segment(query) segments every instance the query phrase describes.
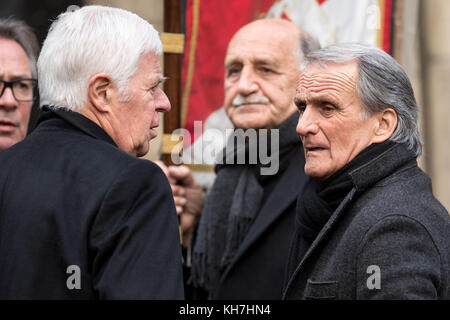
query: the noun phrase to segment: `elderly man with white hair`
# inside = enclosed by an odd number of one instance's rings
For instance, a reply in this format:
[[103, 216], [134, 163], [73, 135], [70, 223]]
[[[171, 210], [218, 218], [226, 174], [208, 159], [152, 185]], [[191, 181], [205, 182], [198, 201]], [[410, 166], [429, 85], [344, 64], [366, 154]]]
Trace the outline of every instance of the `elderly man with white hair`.
[[184, 299], [180, 244], [176, 213], [169, 184], [162, 171], [153, 163], [135, 158], [147, 154], [150, 139], [156, 136], [155, 128], [159, 123], [158, 112], [170, 111], [170, 103], [159, 85], [164, 80], [158, 57], [163, 49], [156, 30], [147, 22], [136, 15], [124, 10], [97, 6], [87, 6], [78, 10], [61, 14], [51, 27], [38, 60], [38, 67], [42, 115], [33, 134], [22, 142], [1, 153], [0, 192], [0, 253], [2, 260], [0, 267], [0, 299]]

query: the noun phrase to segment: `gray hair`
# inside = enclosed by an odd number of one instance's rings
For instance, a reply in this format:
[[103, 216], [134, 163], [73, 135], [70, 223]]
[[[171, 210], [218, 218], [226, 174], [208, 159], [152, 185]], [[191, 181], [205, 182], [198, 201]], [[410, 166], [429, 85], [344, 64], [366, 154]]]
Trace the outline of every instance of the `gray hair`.
[[399, 143], [406, 143], [407, 147], [411, 150], [418, 156], [422, 153], [422, 141], [418, 127], [418, 108], [412, 87], [408, 77], [402, 67], [388, 54], [378, 48], [360, 44], [349, 44], [342, 44], [332, 45], [311, 53], [306, 56], [304, 68], [309, 64], [316, 63], [320, 65], [325, 65], [329, 63], [345, 63], [355, 59], [358, 61], [359, 68], [357, 84], [357, 92], [366, 114], [370, 115], [379, 112], [388, 108], [392, 108], [397, 114], [398, 121], [397, 126], [393, 134], [389, 140]]
[[298, 53], [299, 65], [299, 66], [301, 70], [305, 62], [305, 58], [311, 53], [320, 49], [322, 47], [321, 46], [317, 38], [313, 36], [309, 33], [303, 30], [302, 29], [299, 44], [299, 55]]
[[6, 19], [0, 19], [0, 38], [8, 39], [13, 40], [19, 44], [23, 49], [27, 55], [31, 70], [32, 78], [37, 79], [37, 69], [36, 64], [39, 51], [39, 43], [36, 36], [33, 31], [31, 27], [24, 22], [20, 20], [12, 18]]

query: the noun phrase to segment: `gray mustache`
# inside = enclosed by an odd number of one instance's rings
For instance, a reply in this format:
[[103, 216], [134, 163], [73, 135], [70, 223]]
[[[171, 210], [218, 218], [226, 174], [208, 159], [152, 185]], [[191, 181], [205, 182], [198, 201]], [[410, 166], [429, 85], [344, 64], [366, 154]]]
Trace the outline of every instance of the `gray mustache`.
[[254, 95], [244, 96], [240, 94], [238, 94], [232, 101], [232, 105], [235, 106], [239, 106], [245, 104], [266, 104], [270, 103], [270, 101], [266, 96], [262, 95]]

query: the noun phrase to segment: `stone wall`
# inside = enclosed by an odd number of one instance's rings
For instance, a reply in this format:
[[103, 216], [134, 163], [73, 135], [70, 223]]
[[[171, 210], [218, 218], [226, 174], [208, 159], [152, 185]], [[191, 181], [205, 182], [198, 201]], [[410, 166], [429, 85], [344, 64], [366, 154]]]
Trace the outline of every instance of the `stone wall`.
[[427, 172], [432, 176], [434, 194], [449, 211], [450, 209], [450, 93], [450, 0], [421, 0], [420, 6], [421, 45], [422, 57], [424, 105], [426, 130], [427, 160]]

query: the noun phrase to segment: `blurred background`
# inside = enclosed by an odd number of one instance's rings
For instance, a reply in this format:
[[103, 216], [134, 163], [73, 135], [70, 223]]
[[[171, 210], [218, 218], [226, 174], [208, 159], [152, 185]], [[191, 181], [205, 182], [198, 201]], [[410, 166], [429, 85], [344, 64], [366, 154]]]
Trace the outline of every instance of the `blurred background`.
[[[172, 110], [161, 123], [158, 138], [151, 142], [151, 149], [146, 158], [152, 160], [159, 159], [162, 153], [167, 153], [167, 135], [178, 127], [188, 127], [199, 113], [203, 116], [198, 120], [204, 120], [211, 110], [201, 111], [189, 96], [194, 94], [195, 78], [191, 88], [189, 78], [197, 70], [190, 67], [196, 49], [200, 48], [202, 32], [202, 17], [207, 17], [211, 10], [211, 4], [218, 3], [218, 19], [208, 22], [217, 27], [223, 37], [216, 36], [220, 41], [209, 41], [209, 50], [217, 50], [217, 62], [223, 60], [225, 46], [229, 37], [239, 25], [227, 28], [230, 12], [225, 13], [229, 7], [232, 15], [238, 17], [241, 12], [236, 6], [242, 5], [244, 12], [252, 1], [259, 6], [253, 6], [253, 16], [246, 16], [237, 22], [242, 25], [256, 18], [263, 18], [271, 10], [276, 14], [279, 10], [279, 16], [293, 20], [302, 18], [289, 13], [289, 1], [281, 0], [252, 0], [244, 1], [222, 0], [125, 0], [45, 1], [17, 0], [0, 2], [0, 17], [4, 18], [12, 16], [24, 20], [33, 27], [42, 45], [51, 22], [71, 5], [79, 6], [95, 4], [116, 7], [130, 10], [152, 23], [162, 35], [165, 54], [161, 59], [166, 74], [171, 78], [166, 89], [172, 104]], [[389, 53], [403, 66], [411, 79], [420, 108], [420, 118], [421, 132], [425, 145], [424, 153], [419, 160], [421, 168], [432, 177], [434, 194], [449, 211], [450, 207], [450, 108], [448, 104], [450, 100], [450, 0], [386, 0], [373, 2], [384, 11], [379, 11], [377, 18], [382, 22], [375, 27], [383, 32], [388, 47], [382, 47]], [[297, 0], [296, 4], [311, 1], [311, 10], [325, 7], [334, 0]], [[348, 14], [353, 21], [372, 19], [372, 15], [361, 16], [356, 9]], [[345, 0], [346, 3], [354, 3], [355, 8], [361, 5], [361, 0]], [[208, 101], [203, 102], [218, 109], [217, 101]], [[212, 80], [212, 84], [221, 90], [222, 84]], [[36, 107], [32, 114], [32, 120], [37, 119]], [[321, 44], [330, 40], [320, 36]], [[222, 21], [220, 10], [225, 10]], [[198, 48], [193, 46], [198, 37]], [[375, 7], [369, 6], [365, 13]], [[209, 79], [203, 79], [203, 84]], [[222, 99], [220, 94], [217, 99]]]

